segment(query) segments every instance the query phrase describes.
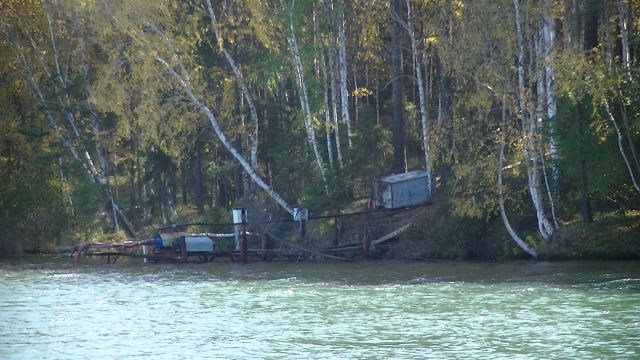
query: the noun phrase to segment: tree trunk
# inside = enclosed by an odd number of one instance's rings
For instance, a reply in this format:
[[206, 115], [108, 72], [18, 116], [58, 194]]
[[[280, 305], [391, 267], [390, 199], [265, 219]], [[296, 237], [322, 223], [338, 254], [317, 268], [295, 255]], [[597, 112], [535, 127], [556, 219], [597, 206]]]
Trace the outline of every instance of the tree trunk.
[[337, 0], [338, 2], [339, 19], [337, 40], [338, 40], [339, 65], [340, 79], [340, 92], [341, 102], [342, 120], [346, 123], [347, 129], [347, 137], [349, 150], [352, 150], [353, 146], [352, 139], [352, 126], [349, 112], [348, 89], [347, 64], [345, 31], [345, 18], [344, 13], [345, 11], [344, 0]]
[[584, 223], [593, 223], [593, 214], [592, 209], [590, 203], [588, 187], [587, 175], [587, 171], [586, 160], [582, 159], [580, 162], [581, 198], [580, 212]]
[[[536, 77], [535, 79], [537, 96], [536, 103], [536, 126], [535, 128], [536, 134], [541, 134], [544, 130], [543, 126], [545, 98], [549, 94], [546, 87], [545, 60], [545, 50], [543, 45], [544, 41], [544, 24], [539, 23], [534, 43]], [[557, 220], [555, 209], [555, 205], [553, 193], [547, 174], [545, 160], [545, 155], [543, 143], [534, 140], [535, 144], [535, 149], [540, 159], [543, 178], [551, 211], [554, 227], [559, 228], [559, 224]], [[559, 182], [554, 182], [556, 195], [559, 191]], [[550, 136], [550, 148], [555, 145], [555, 141]], [[554, 126], [550, 120], [548, 127]], [[556, 170], [552, 164], [552, 172]], [[560, 179], [554, 177], [554, 181]], [[551, 129], [548, 130], [551, 134]]]
[[553, 227], [545, 215], [541, 196], [539, 186], [540, 177], [538, 169], [538, 162], [537, 153], [535, 145], [536, 131], [535, 121], [531, 121], [526, 98], [527, 90], [525, 86], [524, 66], [525, 54], [525, 46], [520, 17], [519, 0], [513, 0], [516, 28], [518, 54], [516, 64], [518, 83], [518, 96], [520, 111], [521, 126], [523, 134], [523, 139], [525, 143], [523, 147], [524, 156], [528, 169], [528, 186], [534, 208], [535, 208], [539, 231], [544, 240], [549, 241], [553, 233]]
[[211, 4], [210, 0], [205, 0], [210, 20], [221, 51], [227, 61], [240, 85], [244, 99], [247, 101], [247, 105], [250, 111], [251, 123], [251, 130], [249, 134], [250, 140], [250, 162], [252, 167], [257, 171], [257, 162], [259, 126], [259, 121], [255, 104], [254, 104], [251, 93], [237, 64], [234, 59], [224, 45], [224, 42], [219, 33], [216, 17]]
[[[334, 136], [336, 147], [336, 154], [338, 162], [340, 169], [343, 165], [343, 159], [341, 147], [340, 137], [337, 105], [338, 101], [338, 95], [337, 76], [335, 71], [330, 71], [331, 92], [331, 96], [330, 98], [332, 106], [333, 124], [333, 128]], [[336, 69], [337, 65], [334, 54], [331, 48], [327, 48], [328, 52], [329, 69]]]
[[547, 104], [548, 125], [549, 137], [549, 148], [551, 160], [553, 181], [556, 194], [560, 194], [561, 178], [558, 149], [556, 135], [555, 117], [557, 112], [556, 107], [554, 84], [555, 77], [554, 72], [554, 68], [552, 64], [552, 52], [555, 45], [555, 23], [553, 17], [551, 0], [543, 0], [543, 10], [544, 14], [543, 25], [543, 31], [545, 82], [545, 88]]
[[391, 22], [391, 32], [390, 57], [392, 93], [392, 141], [394, 153], [393, 166], [393, 173], [400, 173], [406, 172], [407, 168], [405, 152], [405, 143], [404, 114], [403, 113], [404, 108], [403, 93], [402, 68], [401, 58], [402, 46], [401, 42], [402, 40], [402, 26], [393, 18], [400, 16], [402, 5], [401, 0], [390, 0]]
[[[622, 62], [626, 77], [629, 84], [632, 88], [632, 94], [634, 102], [638, 102], [637, 88], [633, 85], [634, 83], [633, 77], [631, 71], [631, 52], [629, 38], [629, 30], [632, 23], [629, 20], [631, 11], [630, 6], [622, 0], [616, 0], [621, 40]], [[626, 108], [622, 102], [621, 107], [621, 111], [624, 131], [635, 168], [640, 172], [640, 164], [632, 134], [629, 125]], [[622, 87], [619, 83], [619, 91], [622, 98], [624, 98], [622, 91]]]
[[623, 159], [627, 169], [634, 188], [640, 196], [640, 186], [637, 181], [634, 174], [633, 170], [627, 157], [625, 153], [624, 148], [622, 141], [623, 138], [618, 125], [615, 118], [611, 112], [608, 102], [605, 98], [604, 103], [605, 109], [608, 117], [614, 126], [617, 136], [617, 142], [620, 154]]
[[178, 216], [173, 200], [173, 193], [169, 184], [169, 173], [165, 172], [163, 185], [164, 187], [164, 192], [166, 200], [168, 215], [168, 217], [171, 223], [174, 224], [178, 221]]
[[452, 93], [451, 78], [444, 68], [442, 54], [440, 53], [437, 60], [437, 69], [439, 77], [439, 82], [437, 126], [442, 142], [440, 154], [441, 159], [440, 164], [441, 184], [447, 184], [449, 179], [452, 175], [452, 166], [453, 160], [452, 156], [453, 150], [452, 115]]
[[192, 161], [194, 193], [197, 212], [197, 215], [202, 216], [205, 210], [204, 211], [205, 196], [203, 179], [202, 166], [202, 145], [200, 141], [201, 140], [197, 140], [195, 146], [195, 155]]
[[419, 103], [421, 126], [422, 131], [421, 133], [423, 148], [425, 169], [427, 173], [427, 193], [430, 198], [431, 196], [432, 185], [431, 182], [431, 170], [430, 157], [429, 140], [428, 115], [426, 108], [426, 99], [424, 79], [422, 72], [422, 63], [418, 57], [418, 46], [412, 22], [412, 17], [411, 6], [408, 0], [406, 0], [407, 12], [407, 21], [405, 22], [398, 18], [397, 21], [404, 27], [408, 34], [411, 45], [415, 75], [418, 87]]
[[[295, 34], [293, 19], [293, 9], [289, 8], [289, 32], [286, 36], [295, 70], [297, 83], [299, 91], [299, 98], [304, 117], [304, 121], [307, 134], [307, 138], [320, 173], [323, 183], [325, 191], [328, 195], [329, 190], [322, 158], [318, 149], [308, 97], [308, 93], [305, 80], [305, 74]], [[281, 3], [284, 7], [284, 1], [281, 0]]]
[[277, 203], [286, 211], [293, 216], [293, 208], [261, 178], [247, 161], [229, 141], [220, 127], [217, 119], [211, 111], [194, 93], [189, 81], [179, 74], [162, 58], [157, 54], [154, 59], [163, 66], [167, 71], [178, 83], [186, 94], [189, 100], [201, 113], [207, 117], [214, 132], [225, 148], [242, 167], [254, 182], [262, 189]]
[[331, 120], [331, 111], [329, 101], [329, 95], [330, 91], [328, 78], [324, 55], [320, 49], [320, 66], [323, 78], [323, 84], [324, 86], [323, 93], [325, 121], [325, 130], [326, 134], [327, 150], [329, 162], [329, 166], [332, 170], [334, 166], [333, 148], [331, 138], [332, 128], [333, 128]]
[[66, 177], [64, 172], [63, 161], [62, 157], [58, 157], [58, 163], [60, 172], [60, 176], [61, 192], [62, 203], [65, 204], [71, 216], [75, 216], [75, 213], [72, 200], [71, 193], [68, 188]]
[[504, 225], [508, 233], [514, 242], [524, 251], [531, 256], [535, 258], [537, 257], [536, 251], [523, 241], [512, 227], [507, 216], [504, 203], [505, 203], [503, 191], [503, 172], [504, 154], [506, 131], [506, 92], [502, 101], [502, 116], [500, 140], [498, 170], [497, 174], [498, 190], [498, 199], [501, 217]]
[[[58, 103], [62, 109], [70, 123], [73, 131], [67, 131], [75, 138], [69, 138], [61, 129], [65, 128], [57, 120], [38, 84], [35, 75], [24, 54], [20, 43], [16, 37], [12, 41], [24, 70], [27, 83], [35, 100], [41, 107], [52, 129], [60, 139], [67, 150], [70, 151], [73, 157], [85, 170], [85, 172], [94, 183], [99, 184], [107, 197], [108, 203], [113, 210], [111, 213], [113, 217], [114, 224], [118, 224], [118, 216], [122, 220], [130, 236], [135, 237], [135, 230], [120, 207], [114, 199], [110, 189], [108, 188], [106, 179], [103, 173], [98, 171], [91, 156], [82, 143], [87, 140], [83, 138], [75, 125], [75, 121], [70, 121], [74, 118], [72, 114], [73, 110], [66, 106], [59, 96], [57, 96]], [[92, 112], [92, 118], [95, 111], [94, 107], [89, 103], [89, 107]], [[56, 74], [61, 80], [64, 84], [64, 79], [61, 73]], [[39, 57], [43, 56], [43, 53], [34, 48]], [[40, 57], [40, 63], [44, 65], [44, 60]], [[90, 98], [90, 93], [87, 91], [87, 97]], [[35, 46], [35, 42], [31, 45]], [[88, 91], [88, 84], [86, 88]]]

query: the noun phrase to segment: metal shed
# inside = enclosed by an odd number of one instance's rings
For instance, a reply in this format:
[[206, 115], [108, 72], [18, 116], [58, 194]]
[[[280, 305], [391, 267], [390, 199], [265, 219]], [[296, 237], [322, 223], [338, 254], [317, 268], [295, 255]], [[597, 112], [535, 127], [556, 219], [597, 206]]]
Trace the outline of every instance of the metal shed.
[[375, 199], [377, 207], [386, 208], [390, 209], [415, 205], [424, 204], [429, 200], [428, 189], [428, 173], [425, 171], [414, 171], [405, 173], [391, 175], [375, 180]]

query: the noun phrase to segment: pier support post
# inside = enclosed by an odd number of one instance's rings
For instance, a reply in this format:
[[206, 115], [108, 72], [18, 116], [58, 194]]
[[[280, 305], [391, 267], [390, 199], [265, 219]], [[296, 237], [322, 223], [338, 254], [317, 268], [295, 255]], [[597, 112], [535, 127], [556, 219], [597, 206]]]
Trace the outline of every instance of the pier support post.
[[339, 244], [339, 231], [338, 216], [334, 216], [334, 235], [333, 244], [336, 248]]
[[266, 234], [262, 234], [261, 237], [261, 248], [263, 251], [261, 256], [263, 261], [265, 261], [269, 258], [266, 251], [264, 250], [269, 250], [270, 248], [268, 235]]
[[181, 261], [184, 263], [186, 263], [188, 259], [188, 255], [187, 254], [185, 237], [181, 236], [178, 241], [181, 253]]
[[[299, 222], [300, 239], [300, 243], [305, 249], [310, 250], [310, 239], [306, 235], [306, 223], [308, 219], [308, 208], [294, 208], [294, 220]], [[305, 250], [303, 257], [306, 261], [308, 254]]]
[[232, 212], [234, 228], [235, 246], [235, 250], [240, 252], [240, 261], [245, 262], [248, 260], [247, 253], [247, 236], [246, 232], [247, 214], [247, 208], [234, 208]]

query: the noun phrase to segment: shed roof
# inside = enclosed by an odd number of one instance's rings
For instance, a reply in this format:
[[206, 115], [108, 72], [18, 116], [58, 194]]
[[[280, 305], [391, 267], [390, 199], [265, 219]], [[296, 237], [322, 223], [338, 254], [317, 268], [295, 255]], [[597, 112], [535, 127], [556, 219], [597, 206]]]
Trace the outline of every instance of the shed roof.
[[415, 179], [425, 177], [429, 174], [425, 171], [421, 170], [415, 170], [417, 171], [406, 172], [408, 173], [395, 174], [384, 177], [379, 179], [379, 181], [390, 183], [397, 183]]

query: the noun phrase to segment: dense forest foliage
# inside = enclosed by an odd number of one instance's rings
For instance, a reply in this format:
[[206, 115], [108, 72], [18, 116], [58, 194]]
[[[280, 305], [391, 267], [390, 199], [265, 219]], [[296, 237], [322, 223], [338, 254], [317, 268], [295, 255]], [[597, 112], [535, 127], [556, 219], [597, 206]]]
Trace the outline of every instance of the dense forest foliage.
[[419, 168], [433, 175], [433, 202], [413, 232], [416, 253], [431, 254], [418, 245], [429, 241], [446, 257], [466, 257], [482, 242], [491, 254], [597, 254], [599, 248], [614, 247], [613, 253], [640, 256], [640, 105], [638, 101], [640, 26], [640, 0], [323, 0], [183, 0], [1, 0], [0, 5], [0, 209], [0, 254], [47, 250], [51, 246], [112, 237], [141, 238], [154, 226], [182, 222], [228, 220], [230, 207], [245, 206], [261, 216], [288, 218], [294, 207], [307, 207], [315, 215], [362, 208], [371, 195], [372, 178]]

